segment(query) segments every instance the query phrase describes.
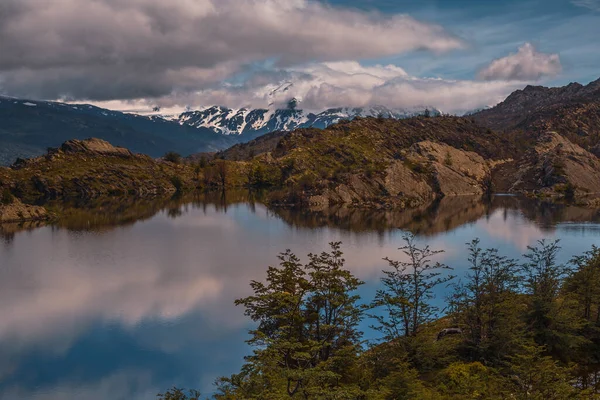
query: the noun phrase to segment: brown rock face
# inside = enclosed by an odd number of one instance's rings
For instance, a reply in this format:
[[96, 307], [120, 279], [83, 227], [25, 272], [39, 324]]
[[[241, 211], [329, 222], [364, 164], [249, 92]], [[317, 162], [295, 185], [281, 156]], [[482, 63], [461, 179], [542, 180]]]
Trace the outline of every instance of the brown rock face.
[[501, 165], [494, 173], [494, 190], [501, 192], [538, 192], [550, 195], [568, 195], [570, 190], [572, 195], [600, 194], [600, 160], [594, 155], [555, 132], [548, 132], [539, 136], [534, 147], [529, 150], [520, 158], [512, 162]]
[[402, 160], [391, 161], [382, 175], [372, 176], [357, 173], [350, 176], [347, 182], [316, 196], [310, 197], [309, 204], [323, 206], [337, 204], [357, 205], [362, 206], [382, 205], [405, 208], [426, 204], [437, 198], [448, 196], [481, 196], [486, 190], [486, 180], [490, 175], [490, 167], [482, 157], [476, 153], [455, 148], [446, 144], [427, 141], [421, 141], [402, 151]]
[[438, 194], [444, 196], [471, 195], [479, 195], [484, 193], [484, 189], [483, 184], [486, 177], [491, 173], [487, 162], [479, 154], [472, 152], [458, 149], [445, 144], [425, 141], [413, 145], [409, 150], [409, 154], [414, 157], [422, 163], [429, 162], [429, 168], [433, 171], [434, 181]]

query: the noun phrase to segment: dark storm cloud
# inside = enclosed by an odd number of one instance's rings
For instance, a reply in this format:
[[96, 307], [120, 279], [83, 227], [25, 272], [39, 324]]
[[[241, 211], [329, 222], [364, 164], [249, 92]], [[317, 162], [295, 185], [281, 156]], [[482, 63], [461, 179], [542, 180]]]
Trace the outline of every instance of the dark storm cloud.
[[463, 43], [439, 26], [420, 22], [404, 15], [386, 16], [330, 7], [304, 0], [181, 0], [173, 2], [150, 0], [2, 0], [0, 7], [0, 91], [13, 95], [47, 98], [67, 98], [96, 100], [125, 99], [165, 96], [172, 92], [183, 92], [204, 89], [229, 77], [247, 63], [267, 59], [277, 59], [280, 65], [288, 66], [304, 62], [375, 58], [417, 49], [439, 52], [460, 48]]

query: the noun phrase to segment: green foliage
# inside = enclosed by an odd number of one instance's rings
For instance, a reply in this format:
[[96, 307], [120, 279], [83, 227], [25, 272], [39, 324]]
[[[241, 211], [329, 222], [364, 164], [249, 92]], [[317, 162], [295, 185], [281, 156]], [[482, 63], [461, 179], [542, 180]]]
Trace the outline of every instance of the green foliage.
[[167, 161], [176, 164], [180, 164], [182, 160], [181, 154], [171, 151], [165, 154], [163, 158]]
[[384, 314], [371, 316], [379, 323], [374, 328], [382, 332], [386, 340], [393, 340], [405, 336], [416, 336], [422, 326], [437, 317], [438, 308], [429, 303], [433, 296], [433, 290], [438, 286], [446, 283], [452, 279], [452, 275], [442, 275], [442, 270], [450, 270], [451, 268], [443, 264], [431, 262], [431, 258], [443, 252], [441, 251], [433, 251], [427, 246], [419, 248], [413, 235], [409, 234], [403, 238], [407, 245], [400, 248], [409, 261], [396, 261], [386, 258], [391, 270], [383, 271], [384, 275], [382, 281], [384, 288], [377, 291], [372, 306], [383, 308]]
[[[522, 264], [499, 254], [496, 249], [481, 249], [479, 239], [468, 243], [468, 272], [462, 282], [455, 284], [444, 316], [432, 303], [433, 289], [453, 278], [443, 272], [450, 267], [430, 261], [440, 252], [416, 245], [415, 237], [405, 236], [404, 261], [387, 260], [391, 269], [384, 272], [383, 288], [376, 292], [372, 305], [377, 329], [383, 333], [383, 342], [366, 346], [358, 329], [365, 309], [356, 293], [363, 283], [345, 269], [339, 243], [331, 243], [331, 250], [318, 255], [310, 254], [305, 264], [289, 250], [279, 255], [279, 266], [268, 268], [266, 282], [251, 281], [253, 295], [236, 301], [256, 324], [248, 341], [254, 350], [239, 373], [218, 380], [216, 399], [225, 400], [251, 399], [356, 400], [430, 400], [503, 399], [530, 400], [597, 399], [600, 395], [600, 249], [596, 247], [571, 261], [572, 269], [557, 263], [558, 243], [541, 241], [534, 247], [529, 247]], [[159, 396], [161, 400], [187, 400], [197, 398], [199, 394], [173, 389]]]
[[418, 161], [415, 161], [408, 158], [406, 158], [403, 162], [405, 166], [414, 172], [420, 174], [427, 174], [431, 172], [431, 168], [428, 166]]
[[2, 191], [0, 198], [0, 204], [5, 205], [9, 205], [13, 203], [15, 199], [13, 195], [9, 189], [5, 187]]
[[559, 297], [562, 282], [569, 272], [569, 268], [555, 261], [560, 248], [558, 241], [550, 242], [542, 240], [534, 247], [528, 246], [528, 252], [524, 255], [525, 261], [521, 266], [524, 282], [524, 290], [528, 297], [528, 306], [526, 321], [533, 338], [538, 345], [545, 346], [550, 353], [562, 360], [568, 360], [572, 349], [580, 343], [577, 334], [580, 323], [570, 310], [570, 303]]
[[544, 356], [545, 348], [535, 345], [528, 345], [523, 347], [519, 353], [512, 358], [511, 363], [511, 373], [513, 374], [515, 383], [515, 394], [517, 399], [552, 400], [579, 399], [589, 398], [586, 393], [576, 388], [571, 380], [571, 369], [560, 366], [557, 361], [548, 356]]
[[464, 347], [467, 357], [473, 360], [498, 365], [511, 355], [523, 334], [525, 328], [519, 317], [519, 312], [523, 312], [518, 291], [517, 261], [499, 255], [496, 249], [482, 250], [477, 239], [467, 244], [469, 271], [464, 278], [464, 282], [455, 286], [455, 291], [451, 298], [451, 303], [455, 320], [463, 330], [465, 336]]
[[203, 155], [200, 157], [199, 164], [198, 162], [199, 167], [203, 169], [207, 167], [208, 163], [208, 161], [205, 155]]
[[181, 193], [182, 192], [184, 188], [184, 183], [180, 176], [174, 175], [170, 178], [170, 180], [172, 184], [175, 188], [177, 193]]
[[280, 185], [282, 180], [282, 170], [275, 165], [266, 164], [262, 163], [255, 163], [250, 165], [248, 171], [248, 184], [253, 187], [270, 187]]
[[201, 395], [200, 392], [193, 390], [187, 392], [182, 389], [176, 388], [172, 388], [166, 392], [162, 393], [157, 396], [158, 400], [199, 400]]
[[441, 371], [436, 378], [436, 388], [443, 399], [503, 399], [510, 398], [508, 388], [504, 379], [494, 370], [478, 362], [468, 363], [457, 362], [450, 365]]
[[244, 396], [255, 398], [310, 398], [328, 399], [341, 398], [356, 398], [362, 390], [354, 384], [352, 377], [356, 370], [361, 334], [356, 328], [362, 317], [362, 308], [357, 305], [358, 296], [354, 293], [362, 283], [345, 269], [339, 243], [331, 243], [331, 251], [318, 255], [310, 254], [308, 263], [304, 265], [289, 250], [279, 256], [281, 266], [268, 268], [266, 283], [255, 281], [250, 283], [255, 295], [235, 301], [246, 308], [245, 314], [258, 323], [258, 327], [250, 332], [252, 336], [248, 343], [254, 347], [254, 354], [247, 358], [248, 362], [242, 373], [221, 381], [221, 398], [228, 398], [229, 393], [244, 393]]

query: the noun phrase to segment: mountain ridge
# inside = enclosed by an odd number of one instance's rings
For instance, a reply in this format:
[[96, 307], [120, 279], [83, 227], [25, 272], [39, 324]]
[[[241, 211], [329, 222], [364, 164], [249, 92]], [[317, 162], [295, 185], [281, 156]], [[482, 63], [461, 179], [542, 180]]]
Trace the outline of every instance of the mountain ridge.
[[297, 99], [291, 99], [286, 108], [262, 108], [252, 109], [246, 108], [234, 109], [223, 106], [210, 106], [200, 110], [184, 112], [177, 117], [172, 119], [183, 125], [188, 125], [199, 128], [207, 128], [221, 134], [242, 136], [247, 140], [255, 138], [263, 134], [278, 131], [289, 131], [300, 128], [307, 128], [311, 127], [323, 129], [342, 120], [347, 120], [359, 117], [375, 117], [380, 116], [385, 118], [402, 119], [425, 114], [436, 116], [442, 113], [434, 107], [420, 106], [403, 109], [392, 109], [381, 105], [369, 107], [346, 107], [330, 108], [320, 112], [306, 112], [298, 107]]

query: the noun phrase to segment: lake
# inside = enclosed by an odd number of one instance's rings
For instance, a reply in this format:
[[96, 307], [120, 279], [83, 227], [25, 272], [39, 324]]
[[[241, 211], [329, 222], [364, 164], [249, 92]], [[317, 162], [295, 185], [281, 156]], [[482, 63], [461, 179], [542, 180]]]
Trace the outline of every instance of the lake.
[[[305, 260], [307, 253], [326, 250], [330, 241], [342, 241], [348, 268], [366, 283], [360, 292], [365, 302], [370, 301], [379, 282], [384, 257], [399, 258], [403, 234], [409, 231], [433, 248], [446, 251], [437, 259], [451, 266], [460, 277], [467, 270], [465, 242], [480, 237], [483, 247], [498, 247], [503, 254], [516, 258], [539, 239], [561, 239], [561, 262], [600, 243], [600, 210], [545, 204], [512, 196], [496, 196], [486, 203], [472, 198], [450, 198], [420, 209], [402, 212], [351, 210], [343, 208], [320, 210], [270, 210], [245, 193], [228, 193], [172, 201], [124, 202], [74, 205], [67, 218], [53, 226], [1, 226], [0, 237], [0, 399], [154, 399], [157, 393], [174, 385], [196, 388], [209, 395], [216, 377], [237, 372], [249, 350], [245, 343], [250, 325], [241, 308], [234, 307], [233, 300], [250, 294], [249, 281], [263, 279], [268, 265], [277, 264], [276, 254], [288, 248]], [[440, 288], [435, 302], [443, 306], [446, 288]], [[363, 327], [369, 337], [376, 338], [365, 320]]]

